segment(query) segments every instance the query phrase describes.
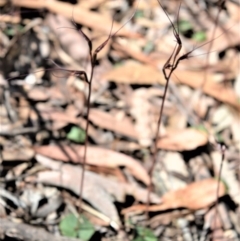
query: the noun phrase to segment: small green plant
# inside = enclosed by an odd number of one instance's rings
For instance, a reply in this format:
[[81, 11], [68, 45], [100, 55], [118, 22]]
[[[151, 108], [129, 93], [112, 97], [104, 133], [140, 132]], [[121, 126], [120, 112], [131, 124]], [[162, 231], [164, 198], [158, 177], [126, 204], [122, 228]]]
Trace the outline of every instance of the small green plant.
[[81, 215], [80, 220], [73, 214], [68, 214], [62, 219], [59, 225], [60, 230], [62, 234], [63, 235], [69, 237], [77, 237], [81, 239], [82, 240], [86, 241], [90, 240], [90, 239], [95, 232], [95, 231], [94, 227], [84, 215]]
[[201, 31], [197, 31], [199, 32], [195, 32], [192, 37], [195, 41], [200, 42], [206, 41], [207, 37], [205, 32]]
[[196, 125], [191, 128], [193, 128], [200, 131], [207, 133], [208, 132], [206, 128], [203, 124], [198, 124], [200, 125]]
[[180, 33], [184, 34], [188, 31], [193, 29], [193, 27], [191, 23], [189, 21], [185, 20], [180, 20], [179, 23], [179, 29]]
[[76, 126], [73, 126], [69, 132], [68, 132], [66, 137], [70, 140], [77, 143], [84, 143], [86, 136], [86, 134], [84, 130]]
[[143, 18], [144, 17], [144, 13], [143, 10], [137, 10], [134, 17], [136, 18], [134, 19]]
[[207, 37], [205, 32], [203, 31], [195, 31], [193, 26], [190, 21], [185, 20], [181, 20], [180, 22], [179, 20], [179, 32], [184, 35], [188, 33], [187, 32], [191, 31], [192, 32], [191, 39], [196, 40], [194, 41], [201, 42], [206, 41]]
[[24, 28], [23, 25], [18, 24], [14, 27], [16, 28], [8, 28], [4, 31], [6, 35], [14, 37], [12, 36], [15, 36], [17, 34], [18, 34], [22, 32]]

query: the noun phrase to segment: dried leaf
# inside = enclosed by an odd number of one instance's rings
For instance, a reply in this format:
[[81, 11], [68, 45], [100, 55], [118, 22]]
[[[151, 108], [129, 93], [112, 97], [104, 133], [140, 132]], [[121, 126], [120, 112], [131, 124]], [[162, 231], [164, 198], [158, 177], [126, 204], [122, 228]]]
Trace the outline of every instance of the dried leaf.
[[102, 78], [108, 81], [113, 81], [118, 83], [137, 84], [152, 84], [159, 83], [164, 84], [165, 82], [164, 78], [161, 72], [157, 70], [153, 67], [149, 65], [145, 65], [132, 61], [125, 61], [125, 63], [121, 66], [115, 68], [109, 71], [102, 76]]
[[226, 106], [221, 106], [216, 109], [216, 110], [213, 114], [212, 118], [212, 122], [214, 127], [214, 131], [215, 133], [220, 132], [225, 129], [232, 125], [233, 119], [233, 117], [230, 109]]
[[138, 135], [138, 140], [139, 144], [145, 147], [149, 147], [152, 143], [153, 138], [155, 134], [155, 130], [156, 128], [153, 129], [153, 124], [155, 120], [153, 113], [151, 113], [152, 109], [152, 105], [149, 103], [148, 98], [149, 94], [147, 89], [145, 88], [140, 88], [134, 91], [134, 92], [131, 96], [131, 107], [130, 112], [134, 118], [135, 120], [135, 129]]
[[29, 161], [33, 158], [34, 154], [34, 152], [32, 148], [24, 147], [20, 149], [18, 148], [4, 149], [2, 152], [2, 157], [4, 161]]
[[[147, 185], [150, 183], [150, 178], [147, 172], [139, 162], [135, 159], [124, 154], [105, 149], [98, 147], [93, 147], [89, 146], [87, 149], [87, 153], [86, 162], [87, 164], [99, 166], [112, 167], [125, 166], [132, 174], [134, 176], [139, 180], [140, 180]], [[61, 160], [67, 162], [71, 161], [76, 163], [78, 162], [82, 162], [82, 159], [84, 150], [84, 146], [56, 146], [50, 145], [52, 146], [46, 146], [34, 147], [35, 152], [40, 154], [57, 160]]]
[[132, 123], [129, 118], [125, 117], [121, 119], [117, 118], [109, 113], [103, 111], [99, 109], [91, 109], [89, 116], [89, 120], [95, 124], [96, 125], [102, 128], [107, 129], [132, 138], [137, 139], [137, 134]]
[[34, 88], [28, 91], [27, 95], [29, 96], [27, 97], [35, 101], [44, 101], [48, 100], [49, 96], [49, 95], [46, 90], [46, 89], [38, 87], [39, 88], [35, 87], [37, 88]]
[[180, 130], [170, 131], [165, 135], [160, 138], [157, 144], [158, 148], [169, 150], [181, 151], [188, 150], [192, 150], [200, 146], [207, 144], [208, 140], [207, 132], [206, 134], [205, 132], [195, 129], [191, 128], [187, 128], [187, 129]]
[[49, 14], [46, 18], [46, 22], [47, 24], [56, 35], [58, 39], [61, 44], [71, 57], [75, 60], [85, 59], [88, 55], [88, 51], [89, 52], [87, 43], [83, 37], [79, 34], [77, 30], [74, 30], [75, 27], [71, 24], [69, 20], [68, 20], [62, 16], [58, 15]]
[[[40, 9], [45, 8], [54, 13], [56, 13], [66, 17], [72, 19], [73, 8], [74, 10], [74, 20], [78, 23], [93, 29], [109, 34], [111, 27], [112, 23], [112, 19], [110, 17], [102, 15], [96, 12], [90, 11], [86, 9], [80, 7], [80, 6], [54, 0], [48, 1], [34, 0], [36, 1], [22, 0], [20, 1], [16, 0], [12, 0], [13, 5], [18, 6], [36, 9]], [[122, 36], [135, 38], [140, 36], [138, 34], [130, 31], [125, 28], [122, 28], [118, 35]], [[114, 23], [113, 29], [112, 31], [113, 33], [120, 29], [123, 26], [117, 23]]]
[[[165, 194], [162, 198], [162, 203], [157, 205], [153, 205], [148, 208], [149, 211], [154, 212], [162, 211], [170, 209], [185, 208], [192, 210], [197, 210], [201, 209], [206, 208], [211, 205], [216, 201], [217, 197], [222, 197], [226, 192], [225, 185], [221, 182], [219, 183], [216, 179], [207, 179], [195, 182], [190, 184], [184, 188], [169, 192]], [[142, 211], [146, 210], [146, 205], [137, 205], [131, 207], [124, 210], [123, 213], [134, 211]], [[217, 190], [219, 184], [219, 192], [217, 196]]]

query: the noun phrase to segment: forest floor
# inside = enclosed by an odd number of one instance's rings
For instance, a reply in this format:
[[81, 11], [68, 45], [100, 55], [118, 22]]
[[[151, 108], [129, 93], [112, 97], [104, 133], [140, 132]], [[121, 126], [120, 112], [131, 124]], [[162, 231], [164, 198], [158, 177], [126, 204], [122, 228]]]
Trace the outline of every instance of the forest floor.
[[[68, 0], [58, 1], [0, 0], [0, 143], [1, 147], [0, 180], [0, 240], [37, 240], [41, 241], [86, 240], [181, 241], [240, 241], [240, 36], [240, 3], [236, 1], [197, 1], [185, 0], [179, 1], [135, 0]], [[97, 55], [96, 61], [89, 53], [90, 45]], [[158, 123], [163, 99], [164, 103], [159, 128]], [[168, 83], [167, 93], [164, 97], [166, 83]], [[171, 73], [175, 63], [177, 68]], [[163, 71], [169, 72], [164, 76]]]

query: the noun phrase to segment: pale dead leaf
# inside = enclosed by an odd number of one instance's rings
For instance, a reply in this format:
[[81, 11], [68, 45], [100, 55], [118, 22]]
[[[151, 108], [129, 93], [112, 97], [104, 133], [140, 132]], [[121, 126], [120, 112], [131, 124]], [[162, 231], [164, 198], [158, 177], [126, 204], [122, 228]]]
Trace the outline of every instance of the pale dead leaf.
[[107, 129], [132, 138], [137, 139], [137, 134], [134, 128], [134, 126], [130, 119], [126, 117], [125, 117], [121, 119], [116, 118], [116, 115], [114, 116], [109, 113], [103, 111], [99, 109], [94, 109], [94, 108], [90, 110], [89, 119], [92, 122], [96, 125], [102, 128]]
[[[155, 212], [162, 211], [170, 209], [185, 208], [192, 210], [197, 210], [209, 207], [211, 205], [216, 202], [217, 196], [217, 189], [219, 184], [219, 189], [218, 197], [222, 197], [226, 192], [225, 185], [221, 182], [219, 183], [218, 180], [210, 178], [210, 179], [201, 180], [190, 184], [184, 188], [169, 192], [164, 195], [161, 200], [162, 202], [161, 204], [153, 205], [148, 208], [148, 211]], [[135, 211], [142, 211], [146, 210], [146, 205], [137, 205], [126, 209], [122, 212], [125, 213]]]
[[213, 128], [215, 133], [220, 132], [225, 129], [232, 125], [233, 120], [233, 116], [231, 112], [231, 111], [228, 106], [221, 106], [216, 109], [216, 110], [213, 114], [212, 118], [212, 122]]
[[78, 119], [75, 117], [70, 115], [66, 115], [66, 113], [55, 110], [52, 110], [48, 111], [40, 111], [41, 117], [45, 120], [50, 120], [60, 122], [67, 123], [78, 124]]
[[170, 152], [170, 151], [166, 153], [166, 154], [162, 159], [162, 164], [163, 164], [165, 168], [161, 168], [159, 171], [158, 169], [155, 175], [158, 181], [160, 177], [162, 181], [158, 183], [155, 180], [155, 185], [162, 193], [163, 189], [162, 184], [163, 182], [165, 187], [168, 190], [177, 190], [177, 189], [185, 187], [187, 185], [186, 182], [175, 175], [173, 174], [178, 174], [179, 176], [188, 177], [189, 173], [185, 162], [181, 154], [177, 152]]
[[200, 131], [196, 129], [191, 128], [187, 128], [187, 129], [171, 131], [168, 131], [166, 135], [162, 136], [158, 141], [157, 146], [162, 149], [179, 151], [190, 150], [196, 149], [197, 147], [205, 145], [208, 141], [208, 137], [206, 133], [202, 131]]
[[[75, 21], [78, 23], [88, 27], [102, 32], [109, 35], [112, 23], [112, 19], [109, 17], [98, 13], [93, 11], [90, 11], [80, 6], [54, 0], [48, 1], [37, 0], [33, 1], [25, 0], [12, 0], [12, 4], [16, 6], [26, 7], [36, 9], [40, 9], [45, 8], [54, 13], [61, 15], [71, 20], [73, 16]], [[117, 35], [133, 38], [137, 38], [141, 35], [130, 31], [123, 27]], [[115, 22], [113, 27], [112, 32], [115, 32], [123, 26]], [[74, 16], [73, 14], [74, 9]]]
[[[150, 178], [147, 172], [139, 162], [139, 161], [135, 159], [124, 154], [105, 149], [99, 147], [95, 147], [87, 146], [87, 152], [86, 163], [91, 165], [111, 167], [125, 166], [131, 173], [135, 177], [140, 180], [147, 185], [150, 183]], [[60, 146], [51, 145], [47, 146], [34, 147], [34, 150], [38, 153], [43, 155], [57, 160], [61, 160], [67, 162], [71, 161], [74, 162], [82, 162], [82, 159], [84, 150], [84, 146], [77, 145], [72, 147], [64, 145]]]
[[79, 2], [79, 6], [80, 6], [87, 9], [91, 9], [96, 8], [100, 5], [101, 5], [107, 1], [104, 0], [84, 0]]
[[32, 99], [30, 100], [39, 101], [44, 101], [48, 100], [49, 96], [50, 97], [47, 91], [46, 90], [46, 89], [38, 87], [38, 88], [36, 87], [32, 89], [27, 92], [28, 98]]
[[56, 35], [59, 41], [64, 48], [67, 52], [74, 60], [78, 60], [87, 58], [89, 52], [87, 43], [83, 36], [80, 35], [78, 31], [74, 29], [75, 27], [70, 21], [62, 16], [58, 15], [48, 14], [46, 18], [46, 23]]
[[115, 68], [111, 70], [104, 74], [103, 74], [102, 78], [108, 81], [113, 81], [118, 83], [135, 84], [148, 84], [165, 83], [164, 77], [163, 76], [161, 72], [155, 69], [155, 68], [148, 65], [144, 65], [133, 61], [125, 61], [125, 63], [121, 66]]
[[29, 161], [33, 158], [34, 154], [34, 152], [32, 148], [24, 147], [22, 148], [14, 148], [4, 149], [1, 154], [4, 161]]
[[145, 147], [151, 146], [153, 138], [155, 134], [155, 128], [151, 128], [153, 123], [155, 122], [153, 113], [152, 109], [152, 105], [150, 104], [148, 100], [149, 96], [148, 89], [146, 88], [140, 88], [136, 90], [135, 90], [131, 96], [131, 105], [130, 112], [133, 117], [134, 117], [135, 121], [135, 129], [137, 133], [138, 137], [139, 144]]

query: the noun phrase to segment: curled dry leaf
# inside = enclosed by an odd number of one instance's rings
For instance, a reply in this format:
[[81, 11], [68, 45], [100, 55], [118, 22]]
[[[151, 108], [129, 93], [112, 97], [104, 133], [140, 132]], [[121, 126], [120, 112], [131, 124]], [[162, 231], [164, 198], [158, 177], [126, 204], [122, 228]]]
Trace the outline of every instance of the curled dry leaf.
[[[113, 167], [124, 166], [130, 171], [133, 176], [147, 185], [150, 183], [150, 178], [147, 172], [139, 162], [139, 161], [135, 159], [124, 154], [105, 149], [98, 147], [93, 147], [89, 146], [87, 149], [86, 163], [92, 165], [110, 167], [115, 168]], [[76, 163], [78, 162], [82, 162], [82, 159], [84, 150], [84, 146], [76, 145], [71, 147], [66, 145], [58, 146], [51, 145], [45, 146], [33, 147], [37, 154], [38, 153], [43, 155], [57, 160], [61, 160], [67, 162], [71, 161]]]
[[[219, 183], [216, 179], [211, 178], [199, 181], [190, 184], [184, 188], [169, 192], [164, 195], [161, 200], [162, 202], [161, 204], [153, 205], [148, 208], [149, 211], [154, 212], [180, 208], [186, 208], [192, 210], [197, 210], [201, 209], [206, 208], [216, 202], [217, 198], [221, 197], [226, 194], [226, 190], [225, 185], [221, 182]], [[136, 205], [131, 207], [124, 210], [123, 213], [138, 211], [142, 211], [146, 210], [146, 205]], [[219, 191], [217, 196], [217, 190], [219, 184]]]
[[188, 129], [170, 131], [164, 136], [162, 136], [159, 140], [157, 144], [158, 148], [169, 150], [177, 151], [192, 150], [200, 146], [207, 144], [208, 140], [208, 138], [207, 133], [204, 132], [196, 129], [190, 128], [186, 128]]

